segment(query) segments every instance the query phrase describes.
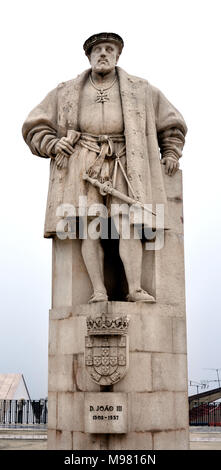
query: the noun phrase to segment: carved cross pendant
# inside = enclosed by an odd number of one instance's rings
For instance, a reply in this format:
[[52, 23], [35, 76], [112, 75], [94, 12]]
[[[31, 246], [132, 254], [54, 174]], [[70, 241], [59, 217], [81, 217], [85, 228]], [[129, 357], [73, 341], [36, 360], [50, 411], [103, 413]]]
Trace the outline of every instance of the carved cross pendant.
[[107, 92], [103, 90], [99, 90], [97, 93], [97, 95], [96, 102], [99, 103], [103, 103], [109, 101], [108, 93]]

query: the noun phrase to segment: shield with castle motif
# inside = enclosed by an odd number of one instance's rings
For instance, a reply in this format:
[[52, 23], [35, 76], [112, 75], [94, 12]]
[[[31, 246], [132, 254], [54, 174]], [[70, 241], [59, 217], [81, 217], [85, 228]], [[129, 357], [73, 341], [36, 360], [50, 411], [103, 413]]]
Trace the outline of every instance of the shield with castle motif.
[[[110, 385], [115, 383], [122, 379], [126, 372], [129, 365], [128, 361], [129, 355], [129, 350], [128, 337], [125, 333], [128, 325], [128, 318], [126, 323], [120, 323], [115, 321], [120, 318], [110, 319], [104, 316], [96, 319], [91, 322], [87, 322], [88, 326], [88, 335], [85, 339], [85, 366], [93, 381], [100, 385]], [[102, 318], [104, 322], [92, 323]]]

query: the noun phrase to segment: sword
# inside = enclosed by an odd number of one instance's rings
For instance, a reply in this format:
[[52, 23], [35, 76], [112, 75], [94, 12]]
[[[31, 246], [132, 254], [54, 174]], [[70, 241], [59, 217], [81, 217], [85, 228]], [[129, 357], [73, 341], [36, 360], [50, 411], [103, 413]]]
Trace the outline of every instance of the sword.
[[85, 180], [92, 184], [93, 186], [98, 188], [100, 192], [101, 195], [105, 196], [105, 195], [109, 194], [118, 198], [132, 205], [137, 205], [141, 207], [146, 211], [150, 213], [156, 217], [156, 213], [152, 211], [139, 201], [128, 196], [122, 193], [114, 188], [113, 187], [110, 181], [107, 181], [103, 183], [100, 183], [97, 179], [93, 178], [91, 178], [87, 173], [83, 173], [83, 180]]

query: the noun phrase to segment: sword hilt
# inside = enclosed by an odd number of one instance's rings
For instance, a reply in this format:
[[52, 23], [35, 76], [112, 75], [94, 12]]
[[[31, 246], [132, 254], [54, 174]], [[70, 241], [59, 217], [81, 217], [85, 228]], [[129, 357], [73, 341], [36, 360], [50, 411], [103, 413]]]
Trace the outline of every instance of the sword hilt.
[[108, 193], [109, 195], [112, 188], [112, 183], [109, 181], [105, 181], [107, 182], [101, 183], [102, 186], [100, 188], [100, 194], [104, 196], [106, 196]]

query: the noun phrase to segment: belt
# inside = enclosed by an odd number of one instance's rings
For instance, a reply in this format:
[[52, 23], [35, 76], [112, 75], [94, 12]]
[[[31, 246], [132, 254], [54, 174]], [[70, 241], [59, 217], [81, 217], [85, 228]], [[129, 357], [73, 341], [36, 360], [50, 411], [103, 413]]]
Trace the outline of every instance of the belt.
[[[81, 146], [90, 150], [97, 153], [97, 156], [94, 162], [87, 171], [87, 174], [92, 178], [98, 178], [101, 172], [104, 161], [106, 158], [118, 159], [125, 155], [126, 153], [125, 137], [121, 134], [111, 135], [100, 135], [98, 136], [85, 133], [82, 133], [78, 142]], [[119, 143], [122, 141], [123, 145], [119, 152], [114, 152], [114, 148], [113, 143]]]

